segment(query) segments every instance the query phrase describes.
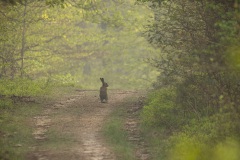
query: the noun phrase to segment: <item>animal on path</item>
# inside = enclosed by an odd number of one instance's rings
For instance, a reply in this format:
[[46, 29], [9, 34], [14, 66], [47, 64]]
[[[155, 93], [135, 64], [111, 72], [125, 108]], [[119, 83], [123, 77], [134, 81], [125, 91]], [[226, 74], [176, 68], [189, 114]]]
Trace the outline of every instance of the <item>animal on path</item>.
[[100, 97], [101, 103], [108, 102], [108, 98], [107, 91], [108, 84], [104, 81], [104, 78], [100, 78], [101, 82], [102, 82], [102, 86], [100, 88]]

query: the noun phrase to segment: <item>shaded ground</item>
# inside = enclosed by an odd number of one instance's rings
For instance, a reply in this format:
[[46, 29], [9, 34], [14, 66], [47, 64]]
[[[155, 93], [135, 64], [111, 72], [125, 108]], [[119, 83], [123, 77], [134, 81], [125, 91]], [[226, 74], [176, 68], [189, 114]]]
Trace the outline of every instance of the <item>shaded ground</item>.
[[[53, 104], [45, 106], [44, 112], [40, 115], [33, 118], [35, 126], [33, 133], [35, 138], [38, 142], [36, 146], [32, 146], [33, 152], [29, 153], [27, 159], [30, 160], [114, 160], [117, 158], [105, 142], [101, 135], [100, 131], [104, 123], [104, 121], [111, 112], [113, 108], [119, 106], [120, 103], [124, 102], [124, 99], [134, 95], [136, 96], [138, 93], [134, 91], [119, 91], [117, 90], [109, 91], [109, 103], [100, 103], [98, 96], [98, 91], [83, 91], [79, 90], [73, 95], [64, 97], [59, 101]], [[125, 127], [129, 134], [129, 140], [136, 144], [136, 158], [143, 160], [150, 159], [146, 151], [144, 143], [140, 136], [138, 129], [137, 130], [138, 124], [137, 119], [132, 116], [140, 107], [139, 102], [130, 104], [129, 112], [129, 116], [126, 120], [126, 127]]]

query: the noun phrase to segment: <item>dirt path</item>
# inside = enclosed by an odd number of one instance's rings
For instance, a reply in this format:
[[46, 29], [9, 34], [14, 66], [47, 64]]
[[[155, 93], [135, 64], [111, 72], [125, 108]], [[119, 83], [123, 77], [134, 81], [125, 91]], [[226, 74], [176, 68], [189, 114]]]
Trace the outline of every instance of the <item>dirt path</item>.
[[101, 136], [100, 131], [106, 117], [111, 113], [112, 109], [121, 103], [126, 98], [136, 93], [137, 92], [125, 91], [113, 91], [109, 91], [109, 103], [100, 103], [97, 91], [78, 91], [73, 95], [64, 97], [58, 102], [52, 105], [49, 105], [45, 107], [43, 114], [33, 118], [35, 126], [33, 134], [37, 142], [38, 142], [36, 146], [32, 146], [33, 152], [29, 154], [27, 159], [32, 160], [115, 160], [116, 158], [114, 154], [106, 144]]

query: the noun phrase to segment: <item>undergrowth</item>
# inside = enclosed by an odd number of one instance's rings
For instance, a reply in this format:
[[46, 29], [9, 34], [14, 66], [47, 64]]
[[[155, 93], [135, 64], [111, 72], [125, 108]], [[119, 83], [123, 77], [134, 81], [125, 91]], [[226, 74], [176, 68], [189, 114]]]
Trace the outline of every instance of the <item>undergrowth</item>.
[[[44, 104], [53, 102], [57, 99], [59, 99], [62, 95], [70, 93], [74, 90], [74, 86], [62, 86], [59, 84], [48, 83], [43, 80], [36, 80], [36, 81], [24, 78], [18, 78], [11, 80], [2, 78], [0, 81], [0, 160], [24, 160], [29, 152], [31, 152], [32, 146], [34, 146], [36, 142], [32, 134], [33, 132], [33, 125], [34, 125], [32, 120], [34, 116], [38, 115], [42, 112]], [[54, 135], [51, 132], [50, 135]]]
[[[156, 90], [149, 95], [141, 114], [142, 128], [146, 140], [148, 141], [153, 160], [199, 160], [197, 159], [206, 160], [240, 160], [240, 141], [239, 137], [240, 123], [240, 116], [229, 103], [224, 105], [218, 110], [208, 115], [200, 113], [205, 111], [198, 110], [199, 113], [194, 112], [191, 107], [187, 112], [183, 112], [185, 106], [182, 106], [178, 103], [176, 103], [176, 93], [174, 88], [169, 87], [167, 88], [163, 88]], [[196, 115], [201, 115], [200, 117]]]
[[11, 107], [5, 108], [0, 108], [0, 159], [11, 160], [22, 160], [26, 159], [26, 155], [29, 150], [31, 150], [29, 147], [34, 145], [35, 141], [32, 135], [32, 123], [31, 118], [39, 113], [41, 110], [37, 104], [35, 104], [17, 103], [19, 104], [11, 104]]

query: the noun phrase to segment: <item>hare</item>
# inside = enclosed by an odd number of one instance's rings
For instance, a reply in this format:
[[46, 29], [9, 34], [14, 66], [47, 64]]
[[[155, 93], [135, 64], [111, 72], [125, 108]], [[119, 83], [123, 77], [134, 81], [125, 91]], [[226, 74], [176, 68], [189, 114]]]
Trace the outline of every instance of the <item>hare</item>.
[[103, 104], [104, 100], [107, 102], [108, 100], [107, 89], [108, 85], [105, 81], [104, 83], [104, 78], [100, 78], [100, 79], [102, 83], [102, 85], [100, 89], [100, 99]]

